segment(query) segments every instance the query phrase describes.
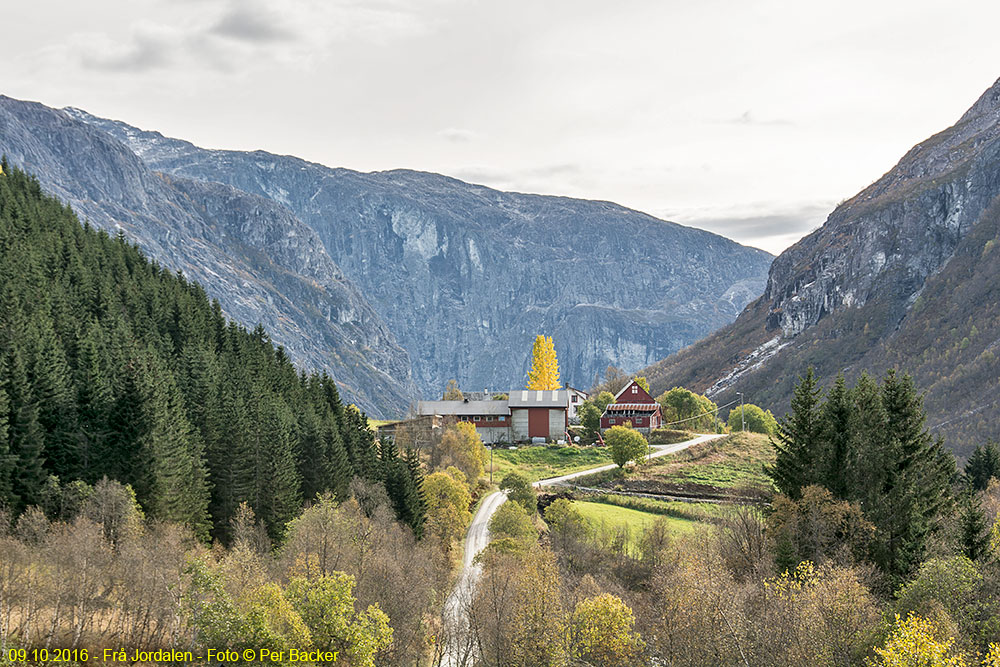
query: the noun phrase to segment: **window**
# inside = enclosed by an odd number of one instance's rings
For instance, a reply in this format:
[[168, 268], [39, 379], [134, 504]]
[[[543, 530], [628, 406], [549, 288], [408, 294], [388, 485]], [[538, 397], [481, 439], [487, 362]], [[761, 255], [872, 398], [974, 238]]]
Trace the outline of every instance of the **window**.
[[636, 394], [638, 393], [638, 387], [637, 385], [633, 385], [631, 389], [631, 393]]
[[572, 403], [577, 403], [578, 401], [578, 396], [574, 394], [572, 397]]
[[610, 424], [615, 424], [615, 420], [616, 419], [612, 418], [608, 420]]
[[478, 422], [482, 419], [481, 418], [480, 416], [476, 416], [472, 419], [476, 422]]
[[501, 415], [498, 419], [499, 419], [500, 422], [504, 422], [506, 419], [506, 417]]

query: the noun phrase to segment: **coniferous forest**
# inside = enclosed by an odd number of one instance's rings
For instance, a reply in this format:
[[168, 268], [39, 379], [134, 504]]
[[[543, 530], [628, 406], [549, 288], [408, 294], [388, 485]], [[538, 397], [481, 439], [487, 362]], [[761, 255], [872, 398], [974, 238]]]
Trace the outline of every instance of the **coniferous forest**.
[[242, 501], [248, 503], [274, 539], [305, 503], [324, 491], [344, 498], [352, 478], [384, 484], [397, 515], [419, 534], [423, 517], [416, 454], [378, 448], [364, 414], [341, 402], [334, 380], [325, 374], [301, 374], [259, 325], [253, 332], [228, 320], [200, 286], [147, 260], [135, 245], [79, 222], [71, 209], [43, 193], [37, 180], [4, 162], [0, 186], [0, 499], [15, 515], [28, 506], [37, 505], [53, 518], [74, 516], [85, 489], [105, 477], [130, 485], [149, 518], [185, 524], [201, 538], [228, 541], [231, 521]]

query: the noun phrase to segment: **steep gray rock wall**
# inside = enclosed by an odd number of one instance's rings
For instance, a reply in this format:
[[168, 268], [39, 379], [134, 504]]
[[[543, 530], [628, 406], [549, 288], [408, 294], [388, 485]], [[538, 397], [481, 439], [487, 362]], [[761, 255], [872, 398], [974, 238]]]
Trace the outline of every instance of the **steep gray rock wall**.
[[523, 383], [533, 337], [543, 332], [554, 337], [564, 380], [585, 387], [610, 364], [634, 371], [692, 342], [734, 319], [743, 306], [762, 291], [770, 255], [706, 232], [670, 223], [611, 203], [501, 192], [438, 175], [402, 170], [364, 174], [261, 152], [214, 151], [72, 110], [79, 117], [117, 136], [155, 169], [192, 178], [222, 182], [282, 203], [316, 231], [333, 259], [363, 291], [410, 354], [416, 381], [427, 397], [440, 392], [449, 377], [468, 389], [506, 389]]
[[952, 127], [913, 147], [890, 172], [835, 210], [823, 226], [778, 256], [770, 269], [765, 298], [772, 303], [769, 325], [779, 327], [786, 338], [797, 335], [826, 315], [846, 307], [862, 307], [878, 292], [887, 291], [904, 297], [894, 310], [899, 319], [928, 277], [946, 263], [960, 242], [1000, 190], [1000, 101], [999, 81]]
[[375, 414], [399, 414], [416, 396], [408, 356], [396, 341], [387, 325], [330, 258], [317, 234], [274, 200], [245, 193], [229, 186], [156, 173], [117, 139], [66, 114], [40, 105], [0, 97], [0, 150], [12, 162], [36, 175], [45, 189], [70, 204], [81, 218], [113, 232], [120, 229], [155, 261], [202, 284], [210, 296], [218, 298], [226, 314], [249, 327], [262, 323], [276, 342], [285, 346], [291, 359], [306, 367], [329, 371], [341, 385], [346, 399]]
[[967, 455], [975, 444], [1000, 436], [1000, 401], [996, 400], [996, 379], [1000, 371], [1000, 355], [995, 354], [1000, 335], [1000, 254], [992, 250], [1000, 245], [1000, 84], [998, 80], [955, 125], [913, 147], [887, 174], [833, 211], [823, 226], [781, 254], [772, 264], [764, 296], [748, 306], [732, 325], [645, 370], [655, 392], [679, 383], [710, 394], [720, 404], [736, 399], [736, 392], [780, 414], [788, 409], [797, 378], [812, 365], [821, 381], [828, 384], [841, 371], [850, 382], [865, 370], [878, 374], [894, 367], [910, 373], [925, 396], [930, 428], [961, 455]]

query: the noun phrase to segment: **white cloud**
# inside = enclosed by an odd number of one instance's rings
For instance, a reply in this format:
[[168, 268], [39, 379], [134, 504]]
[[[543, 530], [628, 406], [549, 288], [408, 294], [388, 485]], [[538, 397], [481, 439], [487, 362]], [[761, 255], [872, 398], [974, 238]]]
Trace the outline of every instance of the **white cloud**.
[[250, 0], [188, 2], [101, 0], [85, 3], [37, 0], [4, 8], [8, 30], [0, 92], [57, 106], [72, 105], [213, 147], [268, 150], [361, 170], [408, 168], [436, 171], [501, 188], [610, 200], [686, 223], [708, 226], [750, 244], [775, 250], [823, 219], [834, 201], [849, 197], [891, 167], [909, 147], [953, 122], [999, 74], [1000, 44], [993, 36], [1000, 4], [973, 0], [960, 12], [931, 0], [888, 1], [846, 0], [837, 6], [769, 0], [751, 3], [554, 0], [550, 2], [457, 0], [288, 0], [279, 4]]

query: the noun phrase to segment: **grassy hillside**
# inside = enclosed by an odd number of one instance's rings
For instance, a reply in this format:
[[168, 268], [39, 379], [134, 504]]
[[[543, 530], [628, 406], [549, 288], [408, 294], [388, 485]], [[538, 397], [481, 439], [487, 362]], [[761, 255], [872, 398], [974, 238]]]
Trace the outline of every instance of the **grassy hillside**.
[[664, 521], [672, 533], [679, 536], [691, 535], [707, 528], [710, 524], [690, 519], [686, 519], [599, 502], [577, 500], [572, 504], [580, 511], [590, 528], [598, 535], [610, 536], [623, 529], [627, 531], [629, 546], [635, 546], [649, 526], [658, 521]]
[[607, 448], [591, 447], [561, 446], [522, 447], [517, 449], [494, 449], [494, 481], [500, 481], [507, 472], [515, 471], [523, 475], [532, 482], [612, 463]]
[[757, 496], [771, 492], [771, 482], [764, 472], [764, 465], [773, 461], [774, 452], [768, 437], [760, 434], [738, 433], [728, 437], [700, 444], [672, 455], [659, 458], [646, 463], [627, 475], [616, 470], [586, 478], [582, 483], [612, 490], [673, 495], [740, 496]]

